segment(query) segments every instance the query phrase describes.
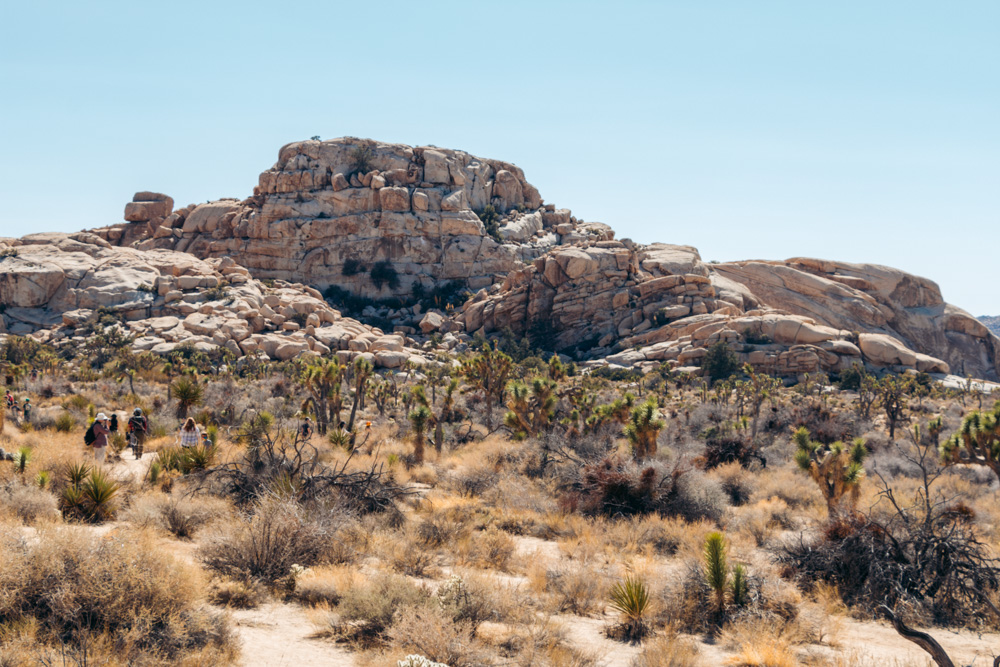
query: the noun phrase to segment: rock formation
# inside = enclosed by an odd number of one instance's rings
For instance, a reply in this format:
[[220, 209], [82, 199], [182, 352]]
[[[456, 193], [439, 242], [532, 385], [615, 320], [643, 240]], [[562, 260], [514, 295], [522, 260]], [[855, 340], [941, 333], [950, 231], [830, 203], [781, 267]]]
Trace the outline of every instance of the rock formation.
[[141, 250], [111, 246], [103, 239], [88, 233], [73, 234], [34, 234], [18, 240], [0, 239], [0, 302], [5, 306], [0, 322], [0, 333], [28, 334], [57, 346], [78, 341], [77, 330], [86, 328], [101, 314], [110, 313], [125, 321], [123, 332], [133, 337], [133, 350], [164, 354], [185, 343], [208, 353], [222, 347], [234, 357], [262, 353], [275, 360], [287, 360], [303, 354], [336, 355], [346, 361], [365, 354], [380, 368], [400, 368], [408, 362], [423, 363], [421, 355], [404, 336], [388, 334], [345, 317], [329, 306], [315, 289], [298, 284], [277, 283], [270, 287], [253, 278], [248, 271], [230, 258], [201, 260], [189, 254], [166, 250]]
[[[292, 288], [318, 302], [318, 289], [336, 286], [336, 295], [361, 297], [370, 303], [359, 315], [389, 322], [399, 336], [445, 335], [444, 347], [453, 348], [477, 332], [487, 335], [509, 329], [576, 358], [648, 369], [663, 363], [695, 372], [708, 347], [719, 341], [729, 344], [748, 363], [783, 376], [841, 370], [859, 362], [876, 369], [968, 374], [985, 379], [1000, 379], [1000, 340], [975, 318], [944, 302], [936, 283], [886, 267], [807, 259], [704, 264], [695, 248], [617, 240], [608, 225], [578, 221], [569, 210], [546, 204], [516, 165], [445, 149], [346, 139], [296, 142], [281, 148], [276, 165], [262, 173], [250, 199], [226, 199], [175, 210], [169, 196], [138, 192], [125, 211], [126, 222], [94, 231], [86, 238], [129, 249], [130, 261], [183, 253], [205, 260], [198, 268], [254, 285], [260, 294], [235, 311], [265, 324], [231, 345], [247, 353], [245, 341], [275, 329], [329, 348], [324, 339], [292, 329], [288, 313], [263, 314], [259, 300], [280, 298], [251, 279], [277, 279], [311, 286]], [[8, 322], [20, 330], [48, 325], [39, 314], [31, 324], [17, 307], [55, 314], [91, 307], [62, 301], [80, 289], [50, 295], [44, 285], [62, 274], [36, 275], [19, 264], [21, 298]], [[455, 311], [425, 310], [415, 297], [430, 290], [461, 283], [471, 294]], [[171, 276], [161, 275], [152, 283], [164, 308], [177, 301]], [[360, 352], [360, 329], [345, 349]], [[323, 303], [314, 303], [318, 313], [335, 312]], [[333, 326], [338, 320], [321, 314], [320, 323]]]
[[1000, 316], [981, 316], [976, 318], [985, 325], [990, 331], [999, 336], [1000, 336]]

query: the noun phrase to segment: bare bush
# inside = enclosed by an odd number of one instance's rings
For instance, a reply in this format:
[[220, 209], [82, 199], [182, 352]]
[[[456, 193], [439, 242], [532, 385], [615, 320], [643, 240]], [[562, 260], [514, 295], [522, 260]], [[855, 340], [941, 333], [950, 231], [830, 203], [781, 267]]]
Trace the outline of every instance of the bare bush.
[[323, 561], [329, 542], [331, 530], [329, 513], [324, 517], [309, 512], [295, 502], [278, 498], [266, 498], [258, 502], [252, 512], [243, 514], [203, 545], [199, 555], [207, 568], [234, 579], [253, 579], [272, 585], [289, 575], [293, 565], [308, 566]]

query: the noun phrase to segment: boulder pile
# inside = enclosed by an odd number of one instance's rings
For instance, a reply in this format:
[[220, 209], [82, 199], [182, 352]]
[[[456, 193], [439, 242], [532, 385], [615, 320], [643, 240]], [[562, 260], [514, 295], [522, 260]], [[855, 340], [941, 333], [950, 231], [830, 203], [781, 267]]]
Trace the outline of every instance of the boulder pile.
[[[706, 264], [693, 247], [663, 244], [641, 245], [616, 237], [607, 224], [581, 222], [567, 209], [546, 204], [518, 166], [453, 150], [346, 138], [285, 145], [247, 200], [227, 199], [176, 209], [168, 196], [144, 191], [126, 205], [124, 223], [61, 239], [39, 234], [9, 244], [35, 257], [27, 261], [5, 259], [0, 277], [0, 302], [8, 307], [3, 323], [13, 331], [55, 332], [81, 321], [99, 305], [126, 313], [141, 345], [157, 352], [186, 340], [280, 359], [302, 353], [370, 354], [388, 368], [417, 348], [461, 349], [476, 334], [490, 335], [508, 330], [578, 359], [647, 369], [663, 364], [696, 372], [709, 347], [724, 341], [746, 362], [780, 376], [842, 370], [860, 362], [873, 369], [967, 375], [1000, 380], [1000, 340], [971, 315], [945, 302], [935, 282], [886, 267], [803, 258]], [[466, 290], [469, 298], [439, 304], [425, 295]], [[217, 293], [223, 280], [233, 300], [219, 304], [204, 293]], [[317, 290], [323, 290], [340, 310], [328, 306]], [[272, 289], [259, 280], [283, 281]]]
[[207, 352], [223, 347], [235, 357], [261, 353], [274, 360], [288, 360], [303, 355], [336, 355], [346, 362], [362, 354], [379, 367], [392, 369], [426, 361], [411, 339], [343, 317], [312, 287], [278, 281], [269, 286], [251, 276], [248, 270], [229, 258], [198, 259], [189, 254], [166, 250], [141, 250], [111, 246], [97, 235], [82, 234], [38, 234], [0, 243], [0, 303], [6, 305], [0, 318], [0, 332], [28, 335], [55, 345], [82, 341], [76, 330], [88, 330], [97, 317], [108, 312], [123, 320], [134, 350], [165, 354], [185, 343]]

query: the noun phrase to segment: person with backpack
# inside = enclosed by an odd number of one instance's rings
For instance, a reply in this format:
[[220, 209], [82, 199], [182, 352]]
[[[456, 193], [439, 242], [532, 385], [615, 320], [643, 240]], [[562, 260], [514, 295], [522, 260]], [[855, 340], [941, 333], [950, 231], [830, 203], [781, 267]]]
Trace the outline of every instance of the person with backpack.
[[8, 410], [13, 410], [14, 406], [14, 398], [11, 394], [9, 390], [7, 390], [5, 396], [6, 406]]
[[149, 426], [147, 418], [143, 414], [141, 408], [135, 408], [127, 424], [127, 431], [131, 437], [130, 440], [134, 442], [133, 451], [135, 459], [141, 459], [143, 452], [144, 444], [148, 431]]
[[30, 399], [25, 397], [22, 412], [23, 422], [30, 422], [31, 410]]
[[304, 420], [300, 426], [300, 435], [303, 440], [308, 440], [312, 437], [313, 429], [310, 417], [306, 416]]
[[119, 426], [118, 421], [118, 417], [117, 413], [112, 413], [111, 417], [109, 421], [109, 429], [112, 435], [117, 434]]
[[[107, 426], [107, 418], [103, 413], [99, 413], [87, 433], [92, 432], [94, 438], [91, 445], [94, 450], [95, 462], [97, 466], [103, 466], [105, 461], [106, 451], [108, 444], [108, 436], [110, 432]], [[86, 442], [87, 436], [84, 437]]]

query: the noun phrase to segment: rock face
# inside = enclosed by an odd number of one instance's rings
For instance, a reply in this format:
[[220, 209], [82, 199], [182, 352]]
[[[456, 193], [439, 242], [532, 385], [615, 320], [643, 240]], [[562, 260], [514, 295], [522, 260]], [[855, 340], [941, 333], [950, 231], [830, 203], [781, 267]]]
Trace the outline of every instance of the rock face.
[[[274, 278], [324, 289], [333, 285], [352, 295], [372, 299], [394, 297], [410, 303], [365, 307], [368, 316], [386, 318], [407, 335], [437, 336], [449, 350], [462, 342], [457, 336], [513, 330], [582, 358], [647, 368], [664, 363], [683, 369], [698, 365], [707, 348], [720, 340], [732, 346], [744, 361], [780, 376], [840, 370], [859, 362], [872, 368], [967, 374], [986, 379], [1000, 379], [1000, 340], [969, 314], [945, 303], [935, 282], [890, 268], [802, 258], [778, 262], [752, 261], [705, 265], [694, 248], [661, 244], [643, 246], [615, 238], [609, 226], [578, 221], [569, 210], [547, 205], [517, 166], [453, 150], [348, 139], [297, 142], [283, 147], [274, 166], [262, 174], [251, 198], [229, 199], [174, 210], [167, 196], [140, 192], [126, 208], [127, 223], [93, 231], [91, 238], [152, 253], [173, 250], [216, 262], [235, 257], [255, 279]], [[51, 263], [17, 264], [19, 298], [26, 308], [60, 310], [65, 273]], [[475, 294], [454, 312], [424, 312], [412, 303], [418, 291], [442, 286], [460, 280]], [[378, 355], [386, 366], [397, 362], [394, 348], [374, 350], [358, 334], [345, 349]], [[295, 350], [266, 344], [268, 355], [287, 356]], [[0, 300], [13, 289], [9, 279], [0, 277]], [[278, 328], [290, 335], [296, 322], [278, 322]], [[162, 298], [180, 300], [172, 287]], [[190, 326], [210, 330], [213, 326], [191, 321]]]
[[[491, 285], [553, 247], [585, 238], [611, 238], [610, 229], [603, 225], [579, 225], [567, 212], [543, 206], [542, 198], [517, 166], [453, 150], [377, 143], [359, 139], [296, 142], [281, 148], [276, 165], [261, 175], [253, 196], [245, 201], [222, 200], [176, 212], [153, 229], [140, 248], [168, 248], [191, 253], [201, 258], [235, 256], [257, 277], [303, 282], [323, 289], [333, 284], [357, 296], [380, 298], [410, 295], [417, 283], [427, 290], [458, 280], [475, 289]], [[118, 228], [97, 231], [114, 244]], [[148, 212], [129, 214], [138, 203], [126, 208], [127, 220]], [[477, 212], [491, 225], [488, 231]]]
[[978, 320], [984, 324], [990, 331], [996, 335], [1000, 336], [1000, 316], [979, 316]]
[[[32, 336], [55, 345], [71, 343], [81, 327], [93, 321], [100, 312], [111, 312], [122, 319], [124, 332], [134, 337], [133, 349], [163, 354], [182, 344], [191, 344], [205, 352], [224, 347], [234, 357], [262, 353], [275, 360], [288, 360], [303, 354], [336, 355], [347, 361], [363, 353], [385, 368], [399, 368], [409, 361], [422, 364], [424, 360], [403, 336], [387, 337], [381, 330], [361, 324], [330, 307], [316, 290], [299, 284], [280, 283], [268, 288], [230, 258], [201, 260], [187, 253], [114, 247], [91, 233], [72, 234], [38, 234], [0, 242], [0, 301], [4, 307], [0, 322], [0, 332]], [[368, 354], [370, 349], [392, 351], [391, 355]], [[392, 340], [379, 348], [378, 341]]]

